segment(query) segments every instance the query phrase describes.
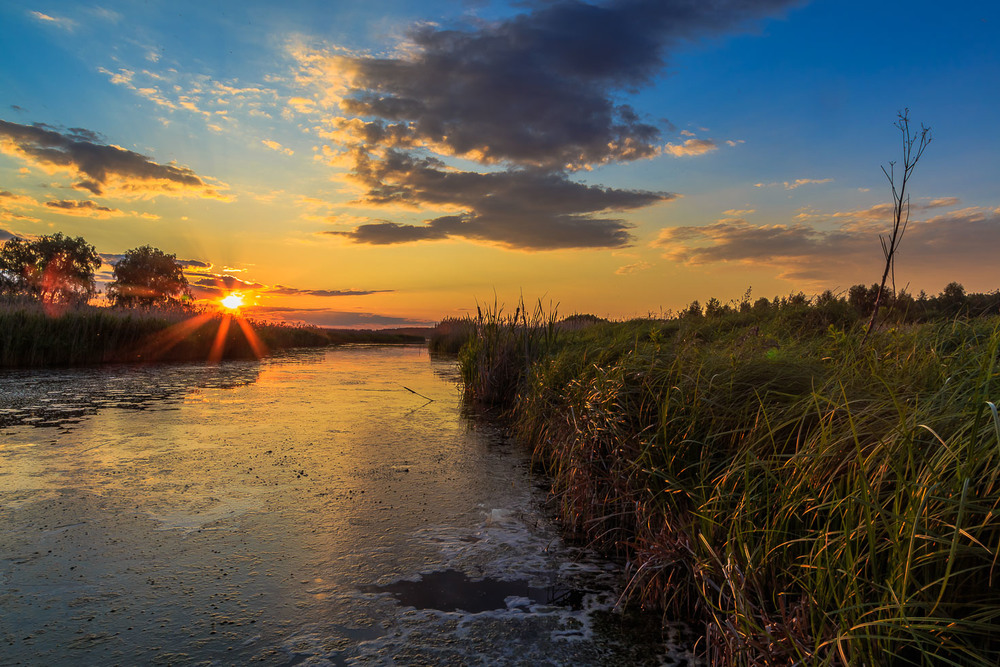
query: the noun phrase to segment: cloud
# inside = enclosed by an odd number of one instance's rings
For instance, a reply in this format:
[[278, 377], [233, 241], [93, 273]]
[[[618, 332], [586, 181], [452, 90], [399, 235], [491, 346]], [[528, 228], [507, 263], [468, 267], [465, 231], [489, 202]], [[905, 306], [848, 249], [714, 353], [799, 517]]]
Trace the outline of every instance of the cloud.
[[[197, 276], [199, 270], [207, 270], [212, 268], [212, 264], [198, 260], [175, 259], [176, 264], [189, 273], [195, 273]], [[112, 266], [117, 262], [124, 258], [125, 254], [107, 253], [100, 253], [100, 256], [106, 265]]]
[[[108, 77], [112, 83], [128, 89], [172, 114], [185, 112], [201, 117], [212, 131], [220, 132], [227, 128], [214, 121], [224, 119], [231, 125], [237, 125], [232, 112], [238, 109], [250, 117], [256, 116], [270, 118], [270, 112], [280, 99], [277, 91], [270, 87], [259, 85], [242, 85], [236, 80], [218, 81], [204, 74], [181, 72], [173, 68], [158, 72], [147, 69], [120, 68], [115, 72], [102, 67], [97, 69]], [[155, 51], [151, 51], [146, 59], [155, 63], [160, 57]], [[166, 124], [168, 120], [160, 119]]]
[[211, 269], [213, 265], [210, 263], [198, 260], [186, 260], [180, 259], [176, 262], [184, 269]]
[[724, 215], [735, 217], [741, 217], [755, 213], [755, 209], [731, 209], [723, 211]]
[[209, 298], [233, 291], [255, 291], [265, 289], [265, 285], [252, 281], [245, 281], [229, 275], [214, 274], [197, 278], [189, 281], [192, 291], [201, 298]]
[[0, 152], [17, 157], [47, 172], [65, 171], [78, 181], [72, 187], [90, 192], [95, 195], [113, 194], [117, 196], [193, 196], [224, 199], [217, 189], [189, 168], [170, 164], [159, 164], [144, 155], [116, 146], [98, 142], [96, 133], [78, 128], [62, 132], [40, 125], [27, 126], [0, 120]]
[[[328, 232], [361, 243], [382, 244], [458, 238], [529, 250], [621, 247], [631, 242], [630, 225], [612, 214], [673, 199], [673, 194], [603, 188], [573, 182], [568, 174], [604, 165], [650, 158], [662, 154], [661, 128], [622, 102], [621, 97], [651, 83], [667, 62], [670, 51], [683, 41], [734, 30], [792, 4], [792, 0], [692, 2], [685, 0], [619, 0], [597, 5], [571, 0], [544, 2], [508, 19], [445, 27], [426, 23], [413, 28], [396, 55], [380, 57], [293, 46], [290, 52], [299, 65], [295, 81], [309, 93], [288, 103], [311, 116], [319, 109], [341, 114], [327, 119], [320, 134], [336, 143], [340, 151], [328, 157], [333, 165], [351, 167], [356, 180], [369, 190], [362, 203], [438, 209], [439, 215], [417, 225], [375, 220], [347, 232]], [[428, 152], [444, 158], [460, 157], [500, 171], [460, 172], [430, 161]], [[716, 149], [713, 141], [693, 139], [667, 149], [683, 156]]]
[[658, 128], [642, 120], [630, 107], [614, 102], [621, 91], [630, 91], [649, 83], [666, 64], [669, 49], [688, 39], [735, 29], [793, 3], [786, 0], [767, 0], [750, 3], [739, 0], [693, 3], [682, 0], [624, 0], [598, 5], [566, 0], [540, 4], [530, 11], [504, 20], [450, 28], [426, 24], [411, 29], [404, 54], [394, 58], [329, 55], [346, 81], [341, 107], [355, 116], [402, 122], [415, 140], [489, 163], [506, 163], [547, 168], [578, 167], [651, 157], [657, 153]]
[[6, 241], [14, 238], [18, 238], [20, 236], [3, 228], [0, 228], [0, 241]]
[[766, 183], [757, 183], [753, 186], [760, 188], [782, 186], [787, 190], [794, 190], [804, 185], [813, 184], [824, 184], [833, 182], [833, 178], [817, 179], [800, 178], [794, 181], [790, 181]]
[[326, 327], [356, 328], [365, 327], [369, 328], [411, 326], [429, 326], [435, 322], [366, 312], [358, 312], [321, 309], [305, 309], [281, 307], [258, 307], [249, 308], [251, 315], [259, 315], [291, 322], [300, 321], [317, 326]]
[[[895, 210], [892, 203], [881, 203], [866, 209], [862, 209], [846, 211], [821, 212], [806, 210], [799, 213], [794, 217], [798, 220], [809, 221], [825, 221], [838, 220], [849, 221], [864, 225], [880, 224], [892, 219]], [[956, 197], [943, 197], [941, 198], [921, 200], [910, 204], [910, 213], [914, 213], [949, 207], [957, 205], [960, 200]]]
[[260, 140], [262, 144], [274, 151], [283, 153], [290, 156], [294, 154], [294, 151], [281, 145], [279, 142], [265, 139], [266, 140]]
[[60, 213], [68, 215], [105, 219], [112, 217], [125, 215], [123, 211], [116, 209], [100, 205], [91, 200], [55, 200], [45, 202], [45, 206], [51, 208], [55, 209]]
[[[664, 249], [667, 258], [693, 266], [726, 263], [772, 267], [781, 278], [825, 284], [875, 280], [884, 260], [878, 242], [878, 235], [887, 231], [886, 224], [867, 224], [858, 217], [843, 220], [836, 228], [822, 228], [801, 222], [788, 225], [755, 225], [743, 220], [726, 220], [702, 227], [687, 226], [664, 229], [653, 244]], [[995, 264], [995, 248], [1000, 247], [1000, 209], [965, 208], [923, 220], [910, 220], [897, 261], [897, 276], [905, 276], [909, 267], [919, 270], [915, 278], [923, 280], [932, 275], [946, 281], [964, 279], [969, 276], [995, 281], [995, 276], [987, 276]]]
[[17, 213], [4, 209], [0, 209], [0, 219], [11, 221], [36, 222], [40, 222], [40, 218], [33, 217], [28, 215]]
[[7, 205], [37, 205], [37, 202], [32, 198], [26, 195], [21, 195], [13, 193], [9, 191], [0, 191], [0, 203]]
[[226, 269], [226, 273], [206, 273], [212, 268], [210, 264], [192, 260], [178, 261], [188, 273], [190, 286], [198, 298], [214, 298], [233, 291], [248, 292], [267, 295], [294, 296], [337, 297], [363, 296], [381, 293], [390, 293], [396, 291], [391, 289], [362, 290], [354, 289], [337, 290], [296, 288], [282, 285], [271, 286], [250, 280], [243, 280], [227, 273], [241, 270], [235, 269]]
[[297, 97], [292, 97], [287, 100], [288, 105], [301, 114], [309, 114], [316, 110], [317, 104], [315, 100], [295, 96]]
[[708, 139], [688, 139], [683, 144], [678, 145], [667, 143], [664, 148], [666, 152], [676, 157], [694, 156], [701, 155], [718, 149], [718, 147], [715, 141]]
[[28, 222], [40, 222], [38, 218], [22, 213], [16, 212], [11, 209], [16, 209], [21, 211], [34, 208], [38, 206], [38, 202], [30, 196], [18, 194], [4, 190], [0, 192], [0, 220]]
[[560, 173], [518, 170], [482, 173], [449, 170], [439, 161], [427, 158], [418, 159], [397, 151], [389, 151], [383, 160], [360, 159], [354, 177], [369, 188], [361, 202], [370, 205], [432, 206], [459, 209], [461, 213], [434, 218], [419, 226], [382, 221], [360, 225], [351, 231], [329, 231], [324, 233], [347, 238], [357, 243], [380, 245], [457, 238], [495, 243], [511, 248], [534, 250], [570, 248], [623, 247], [631, 242], [630, 225], [621, 219], [594, 216], [598, 214], [635, 209], [676, 198], [672, 193], [625, 190], [591, 186], [572, 181]]
[[301, 289], [277, 285], [267, 290], [268, 293], [289, 296], [297, 296], [301, 295], [306, 296], [332, 297], [353, 296], [361, 296], [379, 293], [390, 293], [396, 291], [391, 289], [371, 290], [354, 290], [352, 289], [344, 290]]
[[630, 264], [619, 267], [615, 272], [618, 275], [628, 275], [640, 272], [652, 268], [653, 264], [645, 261], [641, 261]]
[[122, 14], [103, 7], [94, 7], [88, 10], [94, 16], [109, 23], [118, 24], [123, 20]]
[[68, 31], [73, 31], [76, 26], [76, 22], [70, 19], [61, 17], [56, 17], [36, 11], [30, 11], [29, 13], [33, 18], [46, 24], [54, 25], [55, 26]]

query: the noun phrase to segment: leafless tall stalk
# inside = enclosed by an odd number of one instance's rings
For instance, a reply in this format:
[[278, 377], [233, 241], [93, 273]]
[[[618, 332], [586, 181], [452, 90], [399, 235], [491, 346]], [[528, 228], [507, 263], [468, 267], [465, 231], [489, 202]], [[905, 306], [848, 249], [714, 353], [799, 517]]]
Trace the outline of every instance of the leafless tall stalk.
[[901, 181], [897, 188], [895, 167], [896, 161], [890, 161], [888, 169], [884, 166], [881, 167], [890, 185], [893, 199], [893, 225], [889, 236], [880, 235], [879, 237], [885, 261], [884, 269], [873, 310], [862, 344], [866, 341], [876, 324], [886, 290], [886, 282], [891, 279], [893, 295], [895, 292], [894, 260], [900, 243], [909, 221], [910, 201], [907, 186], [914, 169], [932, 138], [930, 128], [921, 124], [919, 133], [911, 132], [909, 121], [909, 108], [898, 113], [898, 120], [894, 125], [900, 130], [902, 137], [902, 168]]

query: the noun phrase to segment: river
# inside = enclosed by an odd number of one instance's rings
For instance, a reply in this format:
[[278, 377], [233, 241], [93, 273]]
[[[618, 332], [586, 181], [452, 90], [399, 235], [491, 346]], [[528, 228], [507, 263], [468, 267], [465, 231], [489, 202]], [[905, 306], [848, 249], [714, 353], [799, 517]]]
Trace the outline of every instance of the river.
[[261, 361], [0, 372], [0, 664], [598, 665], [695, 664], [676, 630], [660, 631], [659, 618], [621, 613], [616, 607], [620, 568], [562, 540], [550, 514], [543, 479], [532, 473], [528, 455], [487, 422], [464, 416], [455, 361], [434, 358], [422, 347], [354, 347], [289, 351]]

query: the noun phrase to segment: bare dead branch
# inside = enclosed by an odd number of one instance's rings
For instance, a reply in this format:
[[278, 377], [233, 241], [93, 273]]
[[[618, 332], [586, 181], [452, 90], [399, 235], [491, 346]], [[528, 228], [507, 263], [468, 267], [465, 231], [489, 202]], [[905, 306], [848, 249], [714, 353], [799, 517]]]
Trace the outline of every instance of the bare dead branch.
[[902, 174], [898, 189], [895, 177], [895, 161], [890, 161], [888, 169], [884, 166], [880, 167], [889, 182], [893, 201], [893, 218], [891, 232], [888, 236], [888, 241], [882, 234], [879, 237], [885, 259], [885, 264], [879, 288], [870, 321], [862, 341], [863, 346], [876, 324], [886, 289], [887, 281], [891, 280], [892, 294], [896, 294], [894, 260], [910, 217], [910, 198], [906, 191], [909, 180], [916, 166], [932, 139], [930, 128], [922, 125], [919, 133], [911, 132], [909, 121], [909, 108], [898, 113], [898, 118], [894, 125], [901, 132], [902, 148]]

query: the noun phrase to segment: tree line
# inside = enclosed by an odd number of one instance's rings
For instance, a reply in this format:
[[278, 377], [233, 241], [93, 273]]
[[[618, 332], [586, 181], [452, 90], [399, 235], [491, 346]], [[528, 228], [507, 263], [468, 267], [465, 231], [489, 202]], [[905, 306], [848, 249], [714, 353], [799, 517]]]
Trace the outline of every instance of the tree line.
[[750, 289], [741, 298], [725, 304], [713, 297], [703, 305], [697, 299], [679, 312], [680, 317], [719, 317], [736, 313], [763, 313], [802, 307], [812, 307], [843, 323], [869, 317], [879, 308], [893, 321], [923, 321], [940, 318], [975, 317], [1000, 313], [1000, 289], [985, 293], [967, 292], [963, 285], [952, 281], [938, 295], [928, 295], [923, 289], [915, 296], [904, 289], [893, 291], [876, 284], [869, 286], [857, 283], [841, 294], [826, 290], [812, 299], [800, 291], [784, 297], [750, 299]]
[[[71, 237], [58, 233], [31, 239], [15, 237], [0, 246], [0, 296], [20, 298], [51, 304], [82, 305], [98, 294], [94, 275], [104, 262], [95, 247], [81, 237]], [[147, 307], [185, 304], [192, 299], [188, 282], [176, 257], [151, 246], [145, 245], [127, 251], [113, 266], [113, 281], [108, 284], [106, 295], [112, 305], [126, 307]]]

